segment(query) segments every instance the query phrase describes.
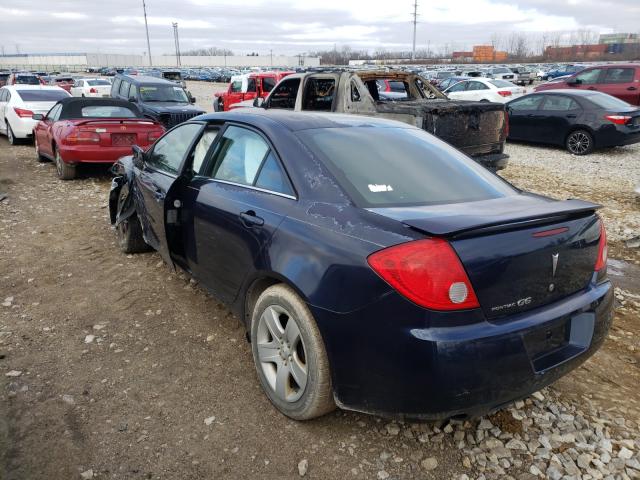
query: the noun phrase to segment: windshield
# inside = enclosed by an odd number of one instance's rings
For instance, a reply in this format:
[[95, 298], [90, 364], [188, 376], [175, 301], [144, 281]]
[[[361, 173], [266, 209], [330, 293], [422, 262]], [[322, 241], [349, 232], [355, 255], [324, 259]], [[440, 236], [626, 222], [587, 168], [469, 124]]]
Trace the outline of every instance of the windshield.
[[88, 85], [91, 86], [109, 86], [111, 85], [109, 81], [105, 80], [87, 80]]
[[475, 162], [443, 142], [434, 138], [422, 130], [410, 128], [387, 128], [352, 127], [338, 129], [334, 128], [305, 130], [296, 133], [303, 143], [316, 153], [357, 205], [364, 208], [457, 203], [492, 199], [516, 194], [516, 190]]
[[21, 99], [25, 102], [52, 102], [60, 100], [69, 97], [69, 94], [65, 91], [61, 89], [56, 88], [49, 90], [17, 90], [16, 92]]
[[605, 109], [614, 110], [620, 109], [623, 110], [629, 109], [631, 106], [630, 104], [607, 94], [600, 93], [587, 96], [588, 100]]
[[145, 102], [172, 102], [189, 103], [189, 100], [185, 92], [181, 87], [166, 85], [155, 85], [153, 86], [141, 86], [139, 90], [141, 100]]
[[40, 85], [40, 81], [38, 77], [34, 76], [24, 76], [20, 75], [22, 76], [16, 76], [15, 81], [16, 85], [17, 84]]

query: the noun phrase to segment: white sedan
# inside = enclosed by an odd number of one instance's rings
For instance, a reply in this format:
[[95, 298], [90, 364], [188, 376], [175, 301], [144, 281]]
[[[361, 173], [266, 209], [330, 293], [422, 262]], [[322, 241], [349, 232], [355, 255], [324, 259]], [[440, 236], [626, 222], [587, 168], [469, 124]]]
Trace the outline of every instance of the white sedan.
[[111, 83], [106, 79], [86, 78], [84, 79], [77, 79], [70, 90], [71, 95], [75, 97], [109, 97], [111, 90]]
[[501, 103], [505, 103], [526, 93], [526, 89], [504, 80], [484, 78], [474, 78], [456, 83], [444, 91], [448, 98], [456, 100], [479, 101], [483, 101]]
[[15, 145], [19, 139], [32, 138], [34, 129], [38, 121], [31, 117], [35, 114], [46, 114], [58, 101], [71, 95], [60, 87], [54, 86], [26, 85], [12, 85], [0, 88], [0, 134], [6, 135], [10, 144]]

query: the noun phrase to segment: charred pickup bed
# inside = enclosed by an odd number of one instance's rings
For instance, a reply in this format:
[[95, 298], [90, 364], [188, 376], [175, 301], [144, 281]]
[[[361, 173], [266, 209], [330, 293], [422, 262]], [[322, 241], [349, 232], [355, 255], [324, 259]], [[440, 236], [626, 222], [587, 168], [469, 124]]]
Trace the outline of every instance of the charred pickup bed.
[[452, 101], [418, 75], [404, 72], [364, 71], [355, 72], [334, 71], [330, 72], [293, 74], [278, 83], [265, 102], [257, 99], [253, 105], [271, 109], [285, 109], [299, 111], [319, 111], [354, 114], [381, 117], [395, 120], [419, 127], [447, 142], [472, 157], [487, 168], [496, 171], [506, 167], [508, 157], [503, 152], [507, 131], [507, 119], [503, 105], [486, 102]]

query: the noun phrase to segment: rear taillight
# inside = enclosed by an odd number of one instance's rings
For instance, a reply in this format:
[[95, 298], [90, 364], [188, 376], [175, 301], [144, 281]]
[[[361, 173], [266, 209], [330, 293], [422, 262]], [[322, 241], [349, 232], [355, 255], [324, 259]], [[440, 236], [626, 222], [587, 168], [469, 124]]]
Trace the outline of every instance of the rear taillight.
[[92, 87], [93, 88], [90, 88], [89, 92], [92, 93], [98, 93], [97, 89]]
[[148, 135], [148, 139], [149, 143], [152, 143], [162, 136], [163, 132], [149, 132]]
[[68, 144], [89, 143], [98, 143], [100, 140], [100, 136], [98, 133], [87, 131], [76, 132], [72, 133], [63, 140]]
[[606, 267], [607, 263], [608, 253], [608, 249], [606, 231], [604, 226], [604, 222], [600, 218], [600, 238], [598, 248], [598, 255], [595, 266], [595, 271], [598, 272], [602, 270]]
[[624, 125], [633, 119], [631, 116], [619, 115], [606, 115], [604, 118], [617, 125]]
[[371, 254], [367, 260], [372, 269], [384, 280], [401, 294], [421, 307], [436, 310], [456, 310], [478, 308], [479, 304], [472, 286], [459, 258], [449, 243], [441, 239], [427, 239], [400, 244]]
[[512, 95], [512, 92], [510, 91], [499, 91], [497, 92], [500, 96], [504, 97], [508, 97]]
[[23, 118], [28, 118], [32, 117], [33, 113], [31, 110], [23, 109], [16, 107], [14, 107], [15, 114]]

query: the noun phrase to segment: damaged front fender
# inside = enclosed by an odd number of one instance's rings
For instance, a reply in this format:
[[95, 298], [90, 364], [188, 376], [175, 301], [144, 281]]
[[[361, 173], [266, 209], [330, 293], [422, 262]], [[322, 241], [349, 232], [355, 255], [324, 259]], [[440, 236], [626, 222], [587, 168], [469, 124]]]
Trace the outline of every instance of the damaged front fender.
[[116, 175], [112, 180], [109, 196], [109, 206], [110, 220], [112, 225], [117, 226], [119, 223], [135, 214], [136, 210], [133, 194], [131, 187], [133, 180], [133, 170], [132, 157], [124, 157], [114, 164], [111, 171]]

